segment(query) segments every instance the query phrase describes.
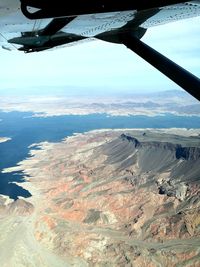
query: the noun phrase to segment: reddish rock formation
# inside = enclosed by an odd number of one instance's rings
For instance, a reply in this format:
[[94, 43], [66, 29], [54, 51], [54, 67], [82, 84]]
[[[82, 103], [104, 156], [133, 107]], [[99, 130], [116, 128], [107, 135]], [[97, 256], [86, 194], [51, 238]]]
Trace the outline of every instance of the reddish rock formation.
[[156, 135], [143, 134], [139, 131], [132, 131], [129, 135], [111, 131], [84, 134], [72, 137], [61, 143], [45, 145], [42, 150], [33, 152], [33, 157], [24, 161], [21, 168], [29, 175], [27, 186], [30, 190], [34, 187], [32, 200], [35, 206], [35, 216], [34, 234], [39, 243], [52, 250], [55, 254], [65, 258], [68, 263], [73, 258], [79, 260], [79, 266], [127, 266], [147, 267], [170, 266], [200, 266], [200, 256], [199, 252], [200, 236], [200, 188], [199, 184], [200, 170], [200, 148], [192, 143], [190, 147], [186, 145], [191, 139], [179, 137], [177, 145], [177, 137], [171, 136], [171, 142], [169, 142], [169, 135], [162, 134], [162, 139], [158, 134], [156, 142]]

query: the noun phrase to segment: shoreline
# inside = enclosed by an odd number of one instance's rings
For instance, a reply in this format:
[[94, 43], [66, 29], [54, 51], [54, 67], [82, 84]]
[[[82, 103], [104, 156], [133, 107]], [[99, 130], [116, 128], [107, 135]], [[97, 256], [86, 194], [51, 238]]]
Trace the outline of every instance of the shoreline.
[[0, 137], [0, 143], [6, 142], [11, 140], [11, 138], [7, 137]]
[[[193, 137], [199, 138], [199, 148], [200, 146], [200, 129], [196, 129], [176, 128], [168, 128], [167, 129], [163, 128], [125, 128], [111, 129], [109, 128], [92, 130], [81, 133], [74, 133], [70, 136], [65, 137], [58, 142], [51, 142], [45, 141], [31, 144], [29, 147], [28, 157], [27, 157], [20, 161], [14, 166], [2, 169], [2, 173], [10, 173], [21, 172], [22, 176], [23, 176], [24, 182], [16, 182], [11, 182], [29, 191], [33, 197], [31, 190], [31, 178], [33, 177], [26, 176], [26, 170], [30, 170], [32, 166], [32, 159], [35, 164], [34, 158], [41, 155], [46, 153], [46, 151], [54, 149], [56, 145], [61, 146], [65, 144], [76, 142], [79, 138], [83, 137], [87, 138], [88, 136], [99, 135], [104, 135], [109, 139], [109, 134], [113, 136], [117, 136], [125, 132], [131, 132], [131, 134], [136, 133], [136, 134], [140, 133], [140, 134], [149, 132], [153, 134], [158, 134], [162, 135], [163, 134], [176, 135], [180, 137], [187, 137], [185, 138]], [[38, 190], [34, 190], [35, 193]], [[29, 199], [30, 197], [26, 198]]]
[[[5, 236], [0, 243], [8, 253], [11, 262], [21, 261], [21, 254], [26, 251], [23, 261], [28, 264], [31, 256], [30, 249], [41, 258], [40, 263], [33, 259], [33, 266], [42, 267], [50, 255], [54, 263], [48, 262], [47, 266], [53, 266], [65, 267], [67, 262], [70, 266], [79, 266], [83, 267], [94, 266], [126, 266], [127, 260], [138, 267], [148, 266], [156, 260], [163, 266], [170, 255], [170, 265], [179, 261], [190, 259], [198, 253], [199, 238], [195, 234], [197, 227], [189, 217], [199, 220], [198, 213], [195, 208], [188, 211], [184, 201], [196, 194], [198, 189], [191, 184], [189, 179], [190, 167], [200, 166], [198, 157], [197, 166], [192, 160], [189, 168], [183, 159], [178, 160], [175, 156], [176, 143], [191, 144], [199, 143], [199, 130], [183, 129], [129, 129], [107, 129], [95, 130], [82, 133], [77, 133], [59, 142], [41, 142], [30, 146], [29, 157], [18, 163], [18, 165], [4, 170], [8, 172], [20, 171], [24, 174], [25, 182], [17, 184], [30, 192], [32, 196], [28, 198], [21, 198], [8, 204], [2, 219], [4, 227], [0, 228], [0, 233], [9, 229], [15, 245], [10, 251], [7, 246], [9, 238]], [[178, 171], [178, 180], [174, 179], [170, 172], [174, 167]], [[179, 164], [183, 164], [184, 174], [180, 171]], [[25, 233], [22, 237], [18, 233], [25, 229]], [[0, 258], [0, 262], [3, 267], [4, 257]], [[158, 164], [161, 169], [156, 169]], [[166, 142], [163, 147], [162, 142]], [[163, 251], [162, 256], [159, 251]]]

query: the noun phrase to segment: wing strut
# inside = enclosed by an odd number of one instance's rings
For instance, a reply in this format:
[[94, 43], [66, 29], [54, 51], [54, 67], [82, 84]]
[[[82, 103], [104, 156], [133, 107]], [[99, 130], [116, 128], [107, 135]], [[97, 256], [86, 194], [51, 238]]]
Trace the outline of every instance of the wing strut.
[[155, 50], [147, 45], [130, 33], [127, 33], [122, 36], [122, 42], [126, 47], [130, 49], [141, 57], [161, 72], [180, 86], [190, 94], [197, 99], [200, 100], [200, 79], [181, 67], [172, 61]]

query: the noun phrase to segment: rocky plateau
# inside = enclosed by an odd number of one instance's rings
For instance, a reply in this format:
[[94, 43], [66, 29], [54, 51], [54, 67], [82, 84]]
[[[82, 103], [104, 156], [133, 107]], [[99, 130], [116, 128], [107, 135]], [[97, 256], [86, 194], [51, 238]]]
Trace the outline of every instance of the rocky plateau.
[[30, 191], [32, 197], [13, 201], [3, 196], [0, 197], [0, 266], [4, 267], [27, 266], [45, 266], [116, 267], [161, 267], [200, 266], [200, 139], [199, 134], [191, 135], [185, 134], [184, 130], [180, 133], [164, 130], [104, 130], [78, 134], [67, 138], [59, 143], [52, 143], [44, 142], [31, 147], [30, 156], [15, 167], [4, 170], [4, 172], [23, 171], [25, 180], [22, 186]]

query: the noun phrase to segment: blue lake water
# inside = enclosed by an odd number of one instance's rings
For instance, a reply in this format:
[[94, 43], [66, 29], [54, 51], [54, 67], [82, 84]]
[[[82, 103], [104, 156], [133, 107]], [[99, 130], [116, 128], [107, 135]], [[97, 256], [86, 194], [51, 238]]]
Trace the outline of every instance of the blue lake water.
[[[12, 140], [4, 143], [0, 143], [0, 171], [4, 168], [15, 166], [20, 161], [27, 157], [29, 151], [28, 146], [34, 143], [45, 141], [55, 142], [56, 141], [60, 141], [65, 137], [72, 135], [74, 133], [81, 133], [87, 131], [96, 129], [109, 128], [115, 129], [118, 128], [168, 128], [172, 127], [187, 128], [200, 128], [200, 117], [192, 116], [193, 117], [175, 116], [171, 115], [151, 117], [145, 116], [123, 116], [109, 117], [104, 114], [96, 114], [80, 116], [74, 115], [63, 116], [43, 118], [37, 118], [31, 117], [32, 113], [14, 112], [4, 113], [6, 112], [0, 112], [0, 132], [0, 136], [12, 137]], [[19, 186], [9, 182], [23, 182], [23, 177], [21, 173], [5, 174], [0, 172], [0, 195], [1, 194], [7, 195], [16, 200], [17, 196], [29, 197], [30, 193]]]

